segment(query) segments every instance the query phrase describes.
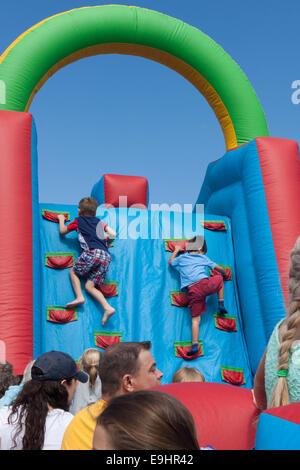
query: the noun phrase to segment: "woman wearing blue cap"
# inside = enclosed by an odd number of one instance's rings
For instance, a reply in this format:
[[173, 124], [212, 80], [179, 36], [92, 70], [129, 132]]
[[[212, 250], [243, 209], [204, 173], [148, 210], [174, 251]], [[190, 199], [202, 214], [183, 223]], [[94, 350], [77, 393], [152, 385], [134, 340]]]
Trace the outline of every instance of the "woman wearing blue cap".
[[79, 371], [73, 358], [67, 354], [57, 351], [51, 351], [38, 357], [32, 366], [31, 373], [32, 379], [26, 383], [11, 406], [2, 408], [0, 412], [0, 450], [51, 450], [60, 449], [63, 435], [73, 416], [68, 410], [78, 382], [87, 382], [88, 376], [85, 372]]

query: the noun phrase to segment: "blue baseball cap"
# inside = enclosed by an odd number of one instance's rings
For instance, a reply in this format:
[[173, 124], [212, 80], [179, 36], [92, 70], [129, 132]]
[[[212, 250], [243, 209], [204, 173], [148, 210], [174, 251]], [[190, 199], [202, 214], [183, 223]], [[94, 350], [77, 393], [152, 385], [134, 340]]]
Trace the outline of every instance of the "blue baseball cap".
[[71, 356], [63, 352], [52, 350], [54, 351], [47, 352], [38, 357], [35, 361], [33, 365], [34, 368], [36, 367], [40, 369], [41, 373], [37, 373], [34, 369], [31, 371], [31, 376], [33, 380], [41, 381], [52, 380], [60, 381], [61, 380], [74, 378], [78, 380], [83, 383], [87, 383], [89, 375], [84, 372], [79, 370], [78, 369], [74, 360]]

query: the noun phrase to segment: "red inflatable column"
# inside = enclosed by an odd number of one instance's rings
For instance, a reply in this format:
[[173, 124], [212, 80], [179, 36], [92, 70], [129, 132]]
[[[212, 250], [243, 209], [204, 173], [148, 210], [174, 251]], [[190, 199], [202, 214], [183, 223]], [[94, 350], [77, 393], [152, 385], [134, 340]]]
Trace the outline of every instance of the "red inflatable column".
[[300, 168], [299, 151], [298, 142], [281, 138], [267, 137], [258, 137], [256, 142], [260, 163], [264, 187], [273, 240], [283, 294], [286, 302], [288, 301], [288, 281], [290, 261], [290, 253], [300, 233], [299, 200], [300, 202]]
[[15, 374], [22, 374], [26, 365], [33, 357], [33, 285], [32, 208], [31, 155], [32, 116], [28, 113], [5, 111], [0, 111], [0, 218], [1, 222], [0, 241], [0, 339], [5, 348], [5, 359], [13, 364]]

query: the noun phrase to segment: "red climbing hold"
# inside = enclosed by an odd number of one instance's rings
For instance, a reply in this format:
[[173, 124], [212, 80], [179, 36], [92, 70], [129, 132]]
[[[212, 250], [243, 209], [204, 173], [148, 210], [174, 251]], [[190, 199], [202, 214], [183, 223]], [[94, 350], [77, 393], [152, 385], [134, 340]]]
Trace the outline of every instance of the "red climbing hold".
[[122, 340], [122, 334], [119, 332], [113, 332], [97, 331], [99, 332], [94, 332], [94, 341], [96, 346], [102, 349], [106, 349], [109, 346], [116, 343], [120, 343]]
[[[227, 276], [223, 279], [226, 281], [228, 281], [232, 280], [232, 271], [230, 267], [226, 266], [219, 265], [221, 266], [225, 269], [226, 275]], [[211, 270], [211, 275], [220, 275], [220, 272], [215, 269], [213, 270]]]
[[226, 225], [224, 221], [206, 221], [202, 222], [202, 224], [205, 229], [215, 231], [226, 231]]
[[175, 306], [182, 307], [187, 307], [188, 305], [188, 294], [179, 290], [175, 291], [172, 291], [170, 292], [171, 304]]
[[213, 314], [214, 318], [215, 327], [221, 330], [229, 332], [236, 332], [237, 330], [236, 321], [236, 317], [228, 315], [219, 315], [215, 313], [214, 316]]
[[175, 246], [180, 245], [184, 251], [189, 240], [185, 239], [166, 239], [164, 240], [165, 250], [168, 251], [173, 252], [175, 248]]
[[47, 308], [47, 320], [54, 323], [68, 323], [77, 320], [77, 310], [75, 309], [67, 309], [63, 307], [60, 307], [50, 306], [48, 307]]
[[245, 384], [244, 373], [243, 369], [231, 367], [222, 366], [221, 369], [221, 374], [222, 380], [230, 384], [239, 386]]
[[63, 214], [65, 217], [65, 222], [70, 221], [70, 214], [69, 212], [61, 211], [56, 211], [44, 209], [42, 211], [42, 215], [46, 220], [58, 223], [58, 220], [57, 215], [59, 214]]
[[116, 296], [118, 296], [118, 291], [117, 282], [115, 281], [104, 281], [104, 284], [101, 285], [96, 288], [101, 291], [104, 296], [104, 297], [108, 298]]
[[192, 346], [192, 342], [190, 341], [184, 341], [182, 342], [175, 342], [174, 344], [175, 356], [181, 358], [185, 360], [190, 360], [203, 356], [204, 354], [203, 346], [202, 341], [199, 341], [199, 349], [198, 353], [192, 356], [188, 356], [187, 353], [191, 348]]
[[75, 257], [74, 253], [46, 253], [45, 256], [45, 266], [55, 269], [66, 269], [72, 267], [74, 263], [74, 257]]

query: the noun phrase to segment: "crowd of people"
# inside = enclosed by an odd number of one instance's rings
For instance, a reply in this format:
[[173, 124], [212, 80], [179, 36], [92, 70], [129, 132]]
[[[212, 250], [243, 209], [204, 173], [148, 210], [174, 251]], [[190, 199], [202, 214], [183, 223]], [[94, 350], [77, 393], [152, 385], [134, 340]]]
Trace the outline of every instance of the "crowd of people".
[[[21, 382], [15, 386], [16, 377], [13, 373], [13, 366], [7, 362], [0, 364], [1, 395], [0, 404], [0, 450], [99, 450], [149, 449], [200, 450], [195, 423], [190, 411], [176, 398], [162, 391], [151, 389], [160, 385], [163, 374], [157, 367], [151, 352], [151, 342], [122, 342], [111, 345], [102, 354], [98, 349], [90, 348], [84, 351], [79, 361], [79, 368], [71, 355], [58, 351], [51, 351], [43, 354], [26, 366]], [[185, 367], [175, 373], [172, 382], [193, 381], [204, 381], [204, 377], [198, 369]], [[12, 387], [19, 387], [12, 394]]]

